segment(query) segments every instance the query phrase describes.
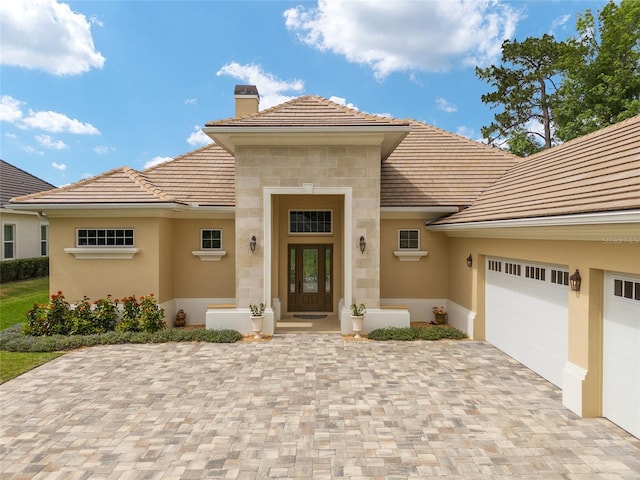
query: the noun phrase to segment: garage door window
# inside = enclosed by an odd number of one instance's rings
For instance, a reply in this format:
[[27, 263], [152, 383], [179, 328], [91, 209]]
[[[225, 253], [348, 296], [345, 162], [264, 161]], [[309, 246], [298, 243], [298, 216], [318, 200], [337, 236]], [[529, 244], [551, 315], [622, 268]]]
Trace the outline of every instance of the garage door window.
[[545, 274], [546, 270], [544, 267], [530, 266], [525, 266], [525, 277], [528, 278], [543, 281], [545, 281]]
[[488, 260], [488, 269], [492, 271], [501, 272], [502, 270], [502, 262], [494, 260]]
[[551, 283], [559, 285], [569, 286], [569, 272], [567, 271], [559, 270], [555, 269], [551, 269]]
[[635, 282], [626, 280], [618, 279], [614, 279], [614, 296], [634, 300], [640, 301], [640, 282]]
[[505, 262], [505, 273], [508, 274], [517, 276], [521, 276], [521, 265], [515, 263]]

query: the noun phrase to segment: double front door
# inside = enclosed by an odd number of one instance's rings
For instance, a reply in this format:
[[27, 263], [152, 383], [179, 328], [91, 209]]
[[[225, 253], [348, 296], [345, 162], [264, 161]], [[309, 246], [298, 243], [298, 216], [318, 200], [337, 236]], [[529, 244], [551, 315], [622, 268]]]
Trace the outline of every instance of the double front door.
[[288, 312], [307, 312], [311, 311], [326, 312], [333, 312], [333, 249], [331, 244], [289, 244], [288, 249]]

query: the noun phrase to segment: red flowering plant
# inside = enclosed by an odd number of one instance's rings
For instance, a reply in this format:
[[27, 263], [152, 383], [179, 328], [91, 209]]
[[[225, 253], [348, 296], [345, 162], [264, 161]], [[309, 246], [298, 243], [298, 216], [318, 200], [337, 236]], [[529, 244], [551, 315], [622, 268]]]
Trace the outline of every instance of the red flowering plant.
[[140, 302], [140, 321], [143, 331], [150, 332], [155, 332], [166, 328], [166, 324], [164, 321], [164, 311], [158, 304], [152, 292], [150, 295], [141, 297]]
[[27, 323], [24, 328], [25, 335], [40, 336], [46, 336], [58, 334], [64, 335], [68, 335], [72, 329], [71, 312], [70, 304], [69, 304], [60, 290], [56, 294], [52, 294], [48, 305], [35, 305], [27, 314]]
[[95, 302], [95, 306], [92, 317], [94, 328], [96, 333], [102, 333], [114, 330], [116, 326], [118, 318], [118, 312], [117, 307], [118, 299], [114, 300], [109, 293], [106, 298], [100, 299]]
[[127, 297], [122, 298], [121, 302], [123, 307], [121, 320], [116, 324], [116, 330], [122, 332], [127, 331], [134, 332], [138, 332], [142, 330], [139, 318], [140, 309], [140, 305], [134, 294]]
[[76, 303], [72, 313], [72, 327], [70, 333], [76, 335], [87, 335], [95, 333], [92, 318], [92, 307], [88, 297], [84, 296], [82, 301]]

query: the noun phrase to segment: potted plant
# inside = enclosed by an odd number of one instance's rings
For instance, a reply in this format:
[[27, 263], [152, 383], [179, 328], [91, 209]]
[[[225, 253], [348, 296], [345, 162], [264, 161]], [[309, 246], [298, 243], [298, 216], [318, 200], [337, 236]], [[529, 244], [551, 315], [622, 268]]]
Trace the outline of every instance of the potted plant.
[[433, 314], [434, 312], [435, 317], [435, 321], [436, 322], [432, 321], [430, 323], [434, 325], [439, 325], [446, 324], [448, 315], [443, 306], [436, 306], [432, 307], [432, 309]]
[[249, 306], [251, 313], [251, 317], [253, 328], [252, 328], [255, 334], [254, 338], [258, 339], [261, 338], [260, 332], [262, 331], [263, 327], [264, 313], [266, 306], [263, 302], [259, 304], [250, 304]]
[[351, 306], [351, 310], [352, 328], [355, 333], [355, 338], [361, 338], [360, 333], [363, 328], [363, 323], [364, 317], [366, 313], [366, 308], [365, 304], [359, 304], [353, 303]]

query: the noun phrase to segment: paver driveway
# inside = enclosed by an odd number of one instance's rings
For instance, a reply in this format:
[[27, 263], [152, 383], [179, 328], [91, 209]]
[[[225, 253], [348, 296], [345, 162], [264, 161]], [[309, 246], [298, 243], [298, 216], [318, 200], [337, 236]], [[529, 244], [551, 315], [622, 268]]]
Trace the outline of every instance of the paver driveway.
[[272, 341], [226, 345], [206, 344], [121, 345], [90, 348], [68, 354], [1, 386], [0, 478], [92, 479], [291, 478], [493, 478], [497, 477], [564, 478], [640, 478], [640, 441], [604, 419], [581, 419], [561, 406], [561, 391], [491, 346], [481, 342], [345, 342], [336, 334], [277, 335]]

